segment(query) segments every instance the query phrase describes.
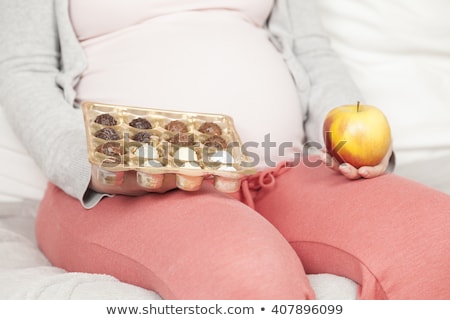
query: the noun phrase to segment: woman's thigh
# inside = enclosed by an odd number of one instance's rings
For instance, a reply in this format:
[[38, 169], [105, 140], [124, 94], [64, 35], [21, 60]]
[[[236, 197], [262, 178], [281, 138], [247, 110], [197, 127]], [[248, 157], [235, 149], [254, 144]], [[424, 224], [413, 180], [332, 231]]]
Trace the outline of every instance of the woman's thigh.
[[294, 250], [275, 228], [257, 213], [240, 202], [216, 191], [212, 186], [206, 184], [200, 191], [191, 193], [182, 191], [175, 191], [164, 194], [150, 194], [139, 197], [116, 196], [104, 199], [93, 209], [84, 211], [77, 200], [67, 196], [57, 187], [50, 185], [42, 202], [37, 219], [37, 236], [40, 247], [52, 263], [69, 271], [104, 273], [112, 275], [123, 281], [156, 291], [164, 298], [173, 299], [294, 299], [313, 298], [314, 294], [305, 276], [303, 268]]
[[316, 168], [299, 165], [278, 177], [274, 188], [261, 190], [255, 199], [256, 209], [276, 227], [292, 245], [299, 255], [307, 273], [317, 273], [326, 272], [348, 277], [360, 284], [359, 296], [363, 298], [420, 299], [450, 299], [450, 196], [392, 174], [368, 180], [351, 181], [323, 166]]

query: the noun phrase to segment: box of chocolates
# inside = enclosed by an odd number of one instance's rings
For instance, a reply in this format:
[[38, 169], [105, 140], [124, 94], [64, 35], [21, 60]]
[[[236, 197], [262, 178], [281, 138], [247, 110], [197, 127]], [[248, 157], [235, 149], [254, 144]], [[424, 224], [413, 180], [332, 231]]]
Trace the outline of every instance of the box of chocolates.
[[172, 111], [150, 108], [115, 105], [92, 102], [83, 102], [82, 107], [86, 130], [89, 156], [89, 160], [93, 167], [93, 172], [102, 183], [110, 185], [120, 185], [123, 181], [124, 173], [128, 171], [135, 173], [137, 184], [145, 190], [151, 191], [161, 187], [167, 174], [176, 174], [177, 188], [189, 191], [197, 191], [205, 179], [213, 179], [214, 187], [223, 192], [235, 192], [239, 190], [241, 179], [245, 176], [255, 172], [250, 160], [243, 151], [242, 144], [231, 117], [218, 114], [195, 113]]

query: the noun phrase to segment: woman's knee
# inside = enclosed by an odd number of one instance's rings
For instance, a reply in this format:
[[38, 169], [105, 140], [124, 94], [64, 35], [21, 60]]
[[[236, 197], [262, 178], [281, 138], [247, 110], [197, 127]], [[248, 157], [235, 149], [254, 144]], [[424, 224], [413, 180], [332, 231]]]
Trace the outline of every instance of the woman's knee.
[[[301, 262], [293, 249], [274, 227], [253, 211], [247, 213], [247, 209], [240, 212], [230, 212], [224, 217], [211, 218], [208, 232], [203, 233], [203, 239], [198, 243], [188, 244], [184, 254], [178, 254], [172, 269], [169, 287], [178, 287], [176, 298], [213, 299], [301, 299], [314, 298], [314, 294], [305, 275]], [[205, 222], [209, 219], [201, 219]]]

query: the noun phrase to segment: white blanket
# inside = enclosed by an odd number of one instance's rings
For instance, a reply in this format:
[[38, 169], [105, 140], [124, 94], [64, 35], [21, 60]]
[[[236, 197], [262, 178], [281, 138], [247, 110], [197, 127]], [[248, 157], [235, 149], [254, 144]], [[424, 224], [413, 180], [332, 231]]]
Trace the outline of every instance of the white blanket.
[[150, 291], [122, 283], [112, 277], [105, 275], [96, 275], [80, 273], [68, 273], [61, 269], [52, 266], [37, 248], [34, 237], [34, 216], [39, 202], [27, 200], [22, 202], [4, 203], [0, 204], [0, 257], [0, 299], [159, 299], [158, 295]]

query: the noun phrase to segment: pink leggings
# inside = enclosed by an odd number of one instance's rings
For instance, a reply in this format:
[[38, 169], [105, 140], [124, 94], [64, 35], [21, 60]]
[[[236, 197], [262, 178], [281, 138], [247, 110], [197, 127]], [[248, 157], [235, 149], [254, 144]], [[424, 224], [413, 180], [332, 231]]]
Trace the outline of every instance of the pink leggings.
[[[104, 199], [92, 210], [83, 210], [78, 201], [68, 196], [55, 186], [50, 184], [40, 207], [37, 222], [37, 235], [40, 247], [54, 265], [72, 271], [110, 274], [123, 281], [156, 291], [165, 299], [313, 299], [315, 295], [304, 273], [330, 273], [347, 277], [359, 284], [358, 297], [364, 299], [450, 299], [450, 196], [425, 187], [392, 174], [369, 180], [350, 181], [325, 167], [313, 168], [300, 165], [294, 168], [274, 170], [244, 182], [243, 193], [232, 195], [220, 193], [207, 183], [198, 192], [173, 191], [163, 194], [150, 194], [138, 197], [117, 196]], [[245, 200], [253, 205], [249, 206], [239, 200]]]

